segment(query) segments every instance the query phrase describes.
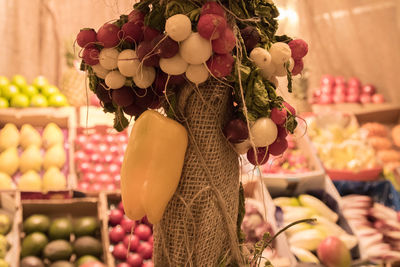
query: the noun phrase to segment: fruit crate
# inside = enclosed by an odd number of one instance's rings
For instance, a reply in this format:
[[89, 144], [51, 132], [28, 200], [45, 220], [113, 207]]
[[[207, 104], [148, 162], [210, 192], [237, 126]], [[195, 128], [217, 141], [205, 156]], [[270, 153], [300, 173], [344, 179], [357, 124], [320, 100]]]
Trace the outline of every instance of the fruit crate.
[[[113, 255], [113, 250], [116, 243], [112, 244], [110, 237], [110, 231], [113, 227], [109, 222], [110, 211], [113, 209], [119, 210], [124, 209], [119, 205], [121, 202], [121, 195], [118, 193], [104, 193], [104, 192], [100, 194], [100, 199], [102, 210], [103, 219], [102, 220], [103, 223], [102, 228], [104, 239], [105, 246], [107, 247], [107, 260], [108, 258], [107, 265], [109, 267], [114, 267], [125, 260], [117, 260]], [[141, 221], [136, 221], [134, 225], [135, 229], [140, 224], [144, 224], [149, 227], [144, 227], [148, 230], [152, 228], [152, 226], [144, 217]], [[134, 228], [129, 231], [128, 227], [122, 226], [125, 230], [125, 238], [131, 234], [131, 233], [136, 234]], [[151, 263], [151, 259], [143, 259], [142, 266], [147, 266], [146, 263]], [[142, 241], [138, 241], [136, 244], [153, 242], [148, 239], [147, 242]], [[131, 254], [138, 253], [138, 250], [134, 249]], [[134, 266], [140, 266], [137, 262]], [[124, 243], [121, 240], [118, 244]], [[150, 236], [151, 240], [152, 240], [152, 235]], [[135, 243], [133, 240], [131, 244]], [[153, 266], [152, 264], [148, 266]], [[126, 219], [126, 217], [123, 218]]]
[[[78, 198], [74, 199], [56, 199], [46, 200], [42, 199], [26, 200], [22, 200], [21, 205], [21, 212], [18, 220], [18, 224], [20, 235], [16, 240], [21, 240], [21, 245], [19, 248], [18, 255], [20, 255], [23, 247], [22, 243], [23, 239], [26, 235], [24, 231], [24, 222], [29, 216], [37, 214], [48, 216], [50, 220], [50, 230], [46, 232], [50, 243], [51, 224], [55, 219], [66, 218], [71, 221], [73, 230], [69, 237], [69, 241], [71, 245], [79, 238], [76, 235], [77, 227], [76, 229], [77, 219], [90, 216], [96, 219], [98, 224], [91, 236], [100, 241], [102, 251], [99, 257], [100, 260], [105, 263], [108, 261], [107, 256], [107, 248], [105, 245], [105, 237], [103, 236], [103, 232], [101, 228], [103, 224], [102, 219], [103, 221], [102, 211], [100, 202], [98, 198]], [[69, 260], [71, 262], [77, 261], [78, 257], [76, 253], [76, 249], [74, 249], [74, 253]], [[86, 234], [82, 234], [79, 236], [86, 236]], [[59, 234], [59, 231], [52, 232]], [[58, 240], [62, 238], [54, 238]]]
[[0, 194], [0, 214], [5, 214], [10, 218], [11, 228], [6, 236], [7, 241], [11, 245], [9, 250], [7, 252], [5, 257], [5, 261], [9, 264], [10, 267], [18, 267], [19, 251], [19, 235], [18, 222], [18, 218], [20, 211], [20, 195], [14, 191], [10, 191], [6, 192], [5, 191]]
[[[64, 135], [64, 148], [66, 152], [66, 163], [61, 170], [66, 177], [67, 181], [67, 187], [65, 190], [57, 191], [50, 191], [46, 193], [38, 192], [31, 192], [25, 191], [21, 192], [21, 199], [41, 199], [64, 198], [71, 198], [72, 194], [71, 189], [75, 187], [74, 163], [73, 158], [74, 153], [73, 140], [75, 139], [76, 117], [75, 108], [66, 107], [62, 108], [34, 108], [14, 109], [12, 108], [0, 110], [0, 129], [7, 123], [13, 123], [19, 128], [24, 124], [30, 124], [41, 133], [42, 129], [49, 123], [54, 123], [61, 128]], [[14, 176], [14, 180], [18, 179], [21, 173], [17, 172]]]

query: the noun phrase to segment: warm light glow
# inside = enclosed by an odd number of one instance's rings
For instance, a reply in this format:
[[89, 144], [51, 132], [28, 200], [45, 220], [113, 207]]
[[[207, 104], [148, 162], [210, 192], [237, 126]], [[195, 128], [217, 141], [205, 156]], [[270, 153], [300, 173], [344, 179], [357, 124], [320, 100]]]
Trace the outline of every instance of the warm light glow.
[[282, 8], [278, 8], [280, 14], [277, 19], [279, 20], [283, 20], [287, 19], [290, 23], [297, 23], [299, 19], [298, 16], [297, 12], [293, 9], [289, 8], [286, 9]]

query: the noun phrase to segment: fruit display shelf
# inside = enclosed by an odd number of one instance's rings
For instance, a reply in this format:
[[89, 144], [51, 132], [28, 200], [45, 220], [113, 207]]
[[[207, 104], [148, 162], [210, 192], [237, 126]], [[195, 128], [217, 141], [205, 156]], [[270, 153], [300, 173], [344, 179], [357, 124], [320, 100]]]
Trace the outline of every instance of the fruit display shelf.
[[[63, 136], [64, 142], [63, 148], [65, 153], [65, 163], [60, 170], [66, 178], [66, 188], [63, 190], [58, 190], [54, 191], [50, 190], [46, 190], [42, 191], [25, 189], [21, 192], [21, 199], [36, 199], [65, 198], [69, 198], [72, 196], [70, 190], [75, 187], [75, 180], [73, 156], [74, 154], [73, 140], [75, 139], [76, 115], [74, 108], [65, 107], [63, 108], [37, 108], [15, 109], [4, 109], [0, 110], [0, 126], [2, 127], [8, 123], [13, 124], [19, 129], [25, 124], [30, 124], [40, 135], [46, 125], [55, 124], [56, 128], [60, 128]], [[14, 178], [17, 183], [21, 175], [18, 171], [14, 176]], [[44, 150], [39, 153], [44, 155]], [[53, 136], [50, 132], [48, 136]]]
[[93, 261], [95, 256], [97, 261], [107, 262], [107, 251], [101, 229], [103, 216], [99, 199], [95, 198], [82, 198], [80, 199], [23, 200], [18, 220], [21, 243], [19, 250], [19, 255], [21, 255], [21, 264], [27, 262], [27, 264], [33, 263], [38, 264], [33, 266], [45, 266], [39, 264], [48, 264], [63, 260], [64, 266], [80, 266], [89, 261]]

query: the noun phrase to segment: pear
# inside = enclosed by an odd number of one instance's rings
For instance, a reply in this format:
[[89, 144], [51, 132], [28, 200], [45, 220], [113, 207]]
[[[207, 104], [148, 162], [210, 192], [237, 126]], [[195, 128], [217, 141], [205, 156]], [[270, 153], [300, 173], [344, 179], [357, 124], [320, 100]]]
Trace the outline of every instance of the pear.
[[8, 174], [1, 172], [0, 173], [0, 190], [8, 190], [13, 189], [13, 186], [12, 179]]
[[63, 144], [64, 142], [64, 136], [60, 128], [54, 123], [49, 123], [44, 129], [42, 137], [43, 144], [45, 148], [48, 148], [56, 144]]
[[19, 163], [19, 159], [18, 154], [16, 147], [11, 147], [3, 151], [0, 155], [0, 171], [5, 173], [11, 176], [18, 170]]
[[42, 183], [42, 181], [38, 173], [34, 171], [30, 170], [21, 176], [18, 182], [18, 189], [22, 191], [41, 191]]
[[45, 194], [49, 191], [56, 191], [65, 190], [67, 185], [66, 177], [65, 176], [58, 168], [54, 167], [50, 167], [45, 173], [43, 177], [42, 186], [42, 190]]
[[60, 143], [49, 148], [46, 152], [44, 157], [43, 166], [45, 170], [47, 170], [51, 167], [53, 166], [58, 168], [61, 169], [64, 165], [66, 161], [66, 153], [64, 147]]
[[41, 147], [41, 141], [42, 143], [41, 137], [39, 133], [32, 125], [28, 124], [23, 124], [20, 131], [20, 143], [21, 145], [25, 150], [28, 146], [35, 145], [38, 147]]
[[38, 172], [40, 171], [42, 166], [43, 160], [40, 150], [36, 145], [32, 145], [27, 148], [24, 151], [21, 156], [19, 160], [20, 162], [20, 170], [23, 174], [29, 170], [33, 170]]
[[0, 132], [0, 151], [6, 150], [7, 148], [14, 147], [18, 147], [20, 138], [19, 136], [19, 132], [17, 128], [14, 124], [8, 123], [7, 123]]

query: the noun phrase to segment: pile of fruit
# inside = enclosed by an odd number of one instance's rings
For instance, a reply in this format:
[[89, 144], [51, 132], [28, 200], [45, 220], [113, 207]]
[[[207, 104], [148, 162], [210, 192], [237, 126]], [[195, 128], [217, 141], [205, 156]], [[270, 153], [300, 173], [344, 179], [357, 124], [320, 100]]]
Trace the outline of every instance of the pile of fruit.
[[103, 254], [103, 248], [100, 240], [99, 223], [98, 218], [89, 216], [71, 219], [70, 217], [60, 217], [52, 219], [45, 215], [41, 214], [33, 214], [25, 219], [23, 223], [23, 236], [21, 248], [21, 258], [20, 267], [42, 267], [46, 266], [55, 267], [99, 267], [104, 265], [97, 265], [94, 263], [102, 261], [100, 259]]
[[1, 129], [0, 134], [0, 189], [13, 189], [13, 177], [21, 191], [29, 191], [44, 192], [65, 190], [67, 187], [67, 181], [65, 174], [67, 171], [67, 155], [65, 147], [65, 135], [61, 129], [54, 123], [47, 124], [43, 129], [37, 129], [29, 124], [24, 124], [19, 130], [14, 124], [8, 123]]
[[[303, 219], [315, 218], [316, 222], [312, 224], [308, 223], [304, 223], [298, 224], [290, 228], [285, 232], [288, 238], [292, 253], [302, 262], [313, 263], [320, 263], [321, 258], [318, 258], [314, 252], [318, 252], [318, 256], [323, 254], [320, 248], [321, 243], [324, 244], [324, 240], [330, 236], [336, 236], [340, 241], [344, 243], [347, 250], [354, 248], [358, 242], [356, 237], [349, 234], [338, 225], [336, 224], [338, 220], [339, 216], [319, 199], [310, 195], [303, 194], [297, 197], [279, 197], [274, 199], [274, 204], [282, 210], [283, 214], [283, 221], [284, 225]], [[330, 251], [327, 247], [329, 253], [335, 253], [335, 251]], [[340, 266], [338, 265], [327, 265], [330, 266]], [[339, 265], [343, 267], [348, 265]]]
[[128, 140], [127, 132], [126, 131], [119, 133], [115, 132], [112, 128], [101, 129], [97, 128], [91, 129], [78, 129], [78, 134], [75, 143], [75, 164], [78, 177], [78, 189], [87, 192], [114, 191], [120, 187], [120, 170], [123, 159], [124, 152], [126, 148]]
[[14, 75], [11, 80], [4, 76], [0, 76], [0, 108], [14, 107], [18, 108], [35, 107], [59, 107], [68, 106], [68, 102], [66, 98], [59, 90], [56, 86], [50, 84], [45, 77], [41, 76], [36, 77], [30, 85], [29, 85], [24, 77], [20, 75]]
[[115, 206], [110, 206], [109, 217], [109, 238], [112, 245], [112, 254], [117, 262], [118, 262], [117, 267], [153, 267], [152, 259], [153, 247], [152, 225], [147, 221], [146, 217], [139, 221], [134, 221], [125, 216], [122, 202], [119, 202], [119, 204]]
[[11, 244], [7, 241], [6, 235], [10, 232], [12, 224], [12, 222], [9, 216], [5, 214], [1, 213], [0, 214], [0, 266], [3, 267], [8, 267], [9, 265], [5, 260], [7, 253], [10, 248]]
[[362, 85], [360, 80], [358, 78], [354, 77], [351, 78], [346, 82], [345, 78], [341, 76], [334, 77], [330, 75], [326, 75], [321, 78], [321, 87], [313, 92], [313, 104], [327, 104], [354, 103], [360, 103], [364, 104], [375, 103], [381, 103], [385, 102], [383, 95], [378, 93], [374, 85], [368, 84]]
[[343, 214], [349, 223], [357, 237], [358, 237], [361, 256], [372, 260], [380, 261], [384, 260], [389, 261], [400, 260], [400, 213], [392, 209], [374, 201], [371, 197], [363, 195], [354, 195], [343, 196], [342, 201]]

